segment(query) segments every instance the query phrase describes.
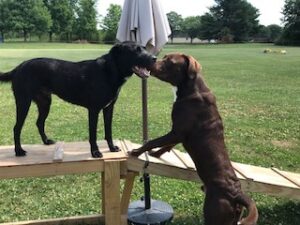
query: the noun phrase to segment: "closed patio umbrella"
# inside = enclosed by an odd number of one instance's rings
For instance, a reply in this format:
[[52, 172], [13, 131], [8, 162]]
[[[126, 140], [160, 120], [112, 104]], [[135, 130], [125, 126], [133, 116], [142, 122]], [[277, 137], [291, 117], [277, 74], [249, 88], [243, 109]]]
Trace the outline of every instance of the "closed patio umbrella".
[[[116, 39], [121, 42], [128, 41], [133, 41], [141, 45], [146, 47], [149, 52], [157, 55], [161, 49], [168, 41], [168, 37], [171, 33], [170, 27], [165, 13], [159, 0], [125, 0], [124, 3], [121, 17], [119, 25]], [[152, 200], [150, 196], [150, 179], [149, 174], [144, 173], [143, 177], [144, 183], [144, 189], [145, 195], [143, 200], [134, 202], [129, 205], [128, 214], [128, 221], [132, 224], [163, 224], [166, 222], [171, 220], [173, 216], [173, 211], [172, 207], [162, 201]], [[142, 94], [143, 126], [143, 143], [148, 142], [148, 120], [147, 97], [147, 79], [142, 79]]]

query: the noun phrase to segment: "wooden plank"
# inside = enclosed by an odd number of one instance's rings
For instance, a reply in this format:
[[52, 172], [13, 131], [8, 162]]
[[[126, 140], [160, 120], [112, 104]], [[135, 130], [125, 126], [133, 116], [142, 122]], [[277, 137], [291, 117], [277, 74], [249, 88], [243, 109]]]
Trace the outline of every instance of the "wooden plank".
[[[175, 155], [173, 151], [169, 151], [171, 152], [167, 152], [160, 157], [161, 158], [157, 158], [150, 156], [148, 153], [148, 158], [149, 162], [153, 163], [160, 164], [168, 165], [185, 169], [187, 169], [187, 166]], [[134, 149], [141, 147], [141, 145], [137, 144], [131, 143], [131, 150]], [[141, 160], [146, 161], [146, 156], [147, 155], [143, 154], [138, 157]], [[159, 149], [154, 149], [154, 151], [157, 150]]]
[[61, 218], [52, 219], [36, 220], [27, 221], [13, 222], [1, 223], [1, 225], [63, 225], [69, 225], [80, 224], [93, 225], [97, 225], [104, 224], [104, 215], [91, 215], [87, 216], [77, 216]]
[[[5, 147], [0, 149], [0, 167], [7, 166], [29, 165], [44, 164], [53, 163], [53, 153], [55, 146], [51, 145], [48, 146], [44, 145], [24, 145], [24, 147], [27, 151], [27, 157], [15, 157], [14, 146]], [[103, 154], [103, 158], [99, 159], [92, 158], [90, 152], [90, 146], [88, 142], [82, 142], [64, 143], [64, 158], [63, 162], [85, 161], [102, 160], [125, 158], [127, 157], [122, 151], [118, 152], [110, 152], [106, 142], [102, 141], [98, 141], [99, 148]], [[120, 141], [115, 141], [119, 146]]]
[[105, 224], [108, 225], [121, 225], [121, 218], [120, 197], [120, 162], [118, 161], [111, 160], [108, 160], [104, 161], [104, 186], [105, 192], [104, 190], [105, 208]]
[[190, 156], [186, 153], [181, 152], [178, 150], [172, 149], [172, 153], [173, 151], [174, 153], [184, 164], [188, 169], [193, 169], [193, 170], [197, 169], [195, 167], [195, 165], [193, 161]]
[[300, 176], [299, 174], [283, 171], [280, 170], [274, 167], [270, 168], [275, 172], [282, 176], [300, 188]]
[[101, 195], [102, 193], [101, 207], [102, 211], [101, 212], [104, 216], [105, 214], [105, 200], [106, 202], [105, 195], [106, 197], [105, 192], [105, 175], [103, 171], [101, 174]]
[[132, 191], [134, 183], [135, 177], [136, 177], [138, 173], [134, 172], [129, 172], [126, 177], [125, 182], [125, 183], [121, 200], [121, 214], [123, 215], [127, 214], [129, 204]]
[[25, 177], [38, 177], [53, 176], [60, 175], [75, 174], [79, 174], [93, 172], [100, 172], [104, 170], [104, 164], [103, 160], [97, 160], [93, 161], [89, 161], [67, 162], [56, 163], [40, 164], [34, 165], [14, 166], [10, 166], [0, 167], [0, 179], [22, 178]]
[[231, 163], [235, 166], [234, 167], [239, 169], [247, 178], [248, 179], [252, 179], [253, 181], [270, 184], [271, 185], [275, 185], [293, 188], [298, 188], [297, 186], [283, 177], [273, 171], [272, 169], [249, 165], [238, 163], [234, 162], [236, 163]]
[[[199, 182], [201, 180], [198, 176], [196, 171], [189, 170], [177, 167], [171, 166], [167, 164], [156, 163], [150, 162], [145, 172], [151, 174], [155, 175], [168, 177], [171, 178], [184, 180], [191, 181], [195, 181]], [[143, 171], [144, 163], [144, 161], [134, 157], [129, 157], [127, 162], [128, 166], [128, 170], [132, 171], [139, 172]]]
[[252, 179], [247, 177], [238, 167], [234, 162], [231, 162], [231, 164], [234, 170], [236, 175], [239, 179], [241, 178], [245, 179], [249, 181], [250, 180], [254, 180]]
[[[286, 197], [294, 199], [300, 199], [300, 189], [296, 185], [277, 174], [270, 169], [248, 165], [232, 162], [232, 164], [235, 169], [236, 174], [240, 181], [244, 191], [248, 191], [261, 193], [268, 194], [273, 196]], [[150, 160], [149, 166], [146, 170], [147, 173], [171, 178], [184, 180], [197, 182], [201, 182], [197, 174], [196, 170], [191, 170], [193, 169], [186, 170], [169, 163], [165, 163], [161, 161]], [[128, 169], [134, 171], [138, 172], [143, 171], [144, 162], [142, 156], [141, 158], [129, 157], [128, 162]], [[292, 174], [295, 180], [297, 176], [294, 174]], [[300, 174], [297, 179], [300, 178]], [[127, 145], [129, 143], [124, 143]], [[135, 146], [134, 144], [131, 145]]]
[[250, 181], [244, 180], [240, 180], [242, 187], [243, 191], [248, 192], [253, 192], [271, 195], [272, 196], [289, 198], [295, 200], [300, 200], [300, 189], [277, 185], [271, 184], [264, 182]]

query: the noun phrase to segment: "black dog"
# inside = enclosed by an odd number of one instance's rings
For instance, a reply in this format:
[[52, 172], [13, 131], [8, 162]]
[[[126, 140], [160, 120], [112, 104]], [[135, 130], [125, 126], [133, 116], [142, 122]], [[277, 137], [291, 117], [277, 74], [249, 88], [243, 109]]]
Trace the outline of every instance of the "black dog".
[[11, 81], [16, 103], [16, 123], [14, 127], [14, 132], [15, 152], [16, 156], [26, 156], [26, 151], [22, 149], [20, 139], [21, 131], [32, 100], [37, 104], [39, 114], [36, 124], [43, 142], [46, 146], [55, 142], [48, 138], [44, 129], [45, 121], [48, 115], [51, 103], [51, 93], [55, 94], [64, 100], [74, 104], [82, 106], [88, 109], [89, 125], [89, 139], [92, 156], [96, 158], [103, 157], [96, 144], [97, 136], [96, 134], [99, 111], [103, 109], [105, 133], [105, 137], [111, 152], [119, 151], [119, 148], [113, 144], [111, 127], [112, 123], [113, 108], [118, 96], [121, 87], [133, 72], [142, 77], [146, 77], [150, 74], [146, 71], [154, 64], [156, 58], [150, 54], [142, 47], [131, 42], [127, 42], [122, 44], [117, 44], [106, 54], [99, 58], [75, 63], [56, 59], [42, 58], [33, 59], [22, 63], [10, 72], [4, 73], [0, 73], [0, 81]]

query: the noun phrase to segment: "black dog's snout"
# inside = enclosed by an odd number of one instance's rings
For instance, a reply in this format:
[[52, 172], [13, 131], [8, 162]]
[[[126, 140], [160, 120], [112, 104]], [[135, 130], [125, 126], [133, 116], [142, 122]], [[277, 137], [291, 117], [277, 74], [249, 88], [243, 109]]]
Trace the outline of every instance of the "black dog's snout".
[[156, 56], [152, 56], [152, 61], [155, 62], [157, 61], [157, 57]]

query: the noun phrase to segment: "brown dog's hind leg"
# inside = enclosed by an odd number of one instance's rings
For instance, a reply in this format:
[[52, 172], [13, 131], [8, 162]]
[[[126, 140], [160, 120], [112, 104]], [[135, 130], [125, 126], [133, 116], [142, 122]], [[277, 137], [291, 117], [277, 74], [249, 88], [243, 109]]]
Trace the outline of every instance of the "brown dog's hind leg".
[[209, 193], [209, 191], [206, 191], [205, 203], [204, 204], [204, 209], [205, 225], [236, 225], [238, 224], [234, 222], [237, 221], [234, 207], [230, 201], [223, 197], [222, 197], [215, 193]]
[[152, 150], [154, 148], [167, 146], [174, 145], [178, 144], [180, 142], [180, 138], [173, 132], [172, 131], [167, 134], [163, 136], [152, 140], [148, 142], [144, 145], [138, 149], [135, 149], [130, 152], [130, 155], [135, 156], [137, 156], [136, 157], [145, 152], [148, 151]]

